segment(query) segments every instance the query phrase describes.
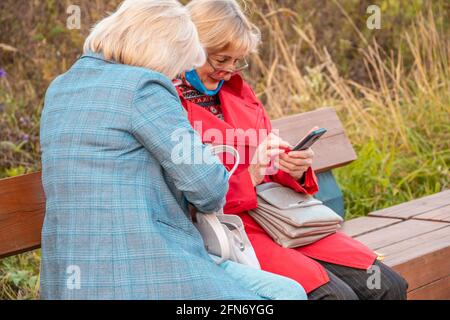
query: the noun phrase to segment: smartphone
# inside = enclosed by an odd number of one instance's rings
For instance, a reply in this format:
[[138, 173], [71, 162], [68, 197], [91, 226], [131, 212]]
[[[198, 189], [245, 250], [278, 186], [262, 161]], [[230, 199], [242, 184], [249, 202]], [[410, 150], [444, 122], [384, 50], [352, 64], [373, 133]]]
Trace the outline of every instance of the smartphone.
[[324, 135], [327, 131], [325, 128], [320, 128], [310, 133], [293, 148], [292, 151], [296, 151], [305, 150], [311, 147], [320, 137]]

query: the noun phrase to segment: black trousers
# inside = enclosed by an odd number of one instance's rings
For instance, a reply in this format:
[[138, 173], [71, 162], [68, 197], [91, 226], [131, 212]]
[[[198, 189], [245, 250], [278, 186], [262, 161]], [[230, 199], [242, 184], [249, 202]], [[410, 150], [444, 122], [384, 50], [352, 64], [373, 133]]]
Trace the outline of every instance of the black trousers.
[[405, 279], [389, 267], [377, 260], [369, 271], [342, 266], [317, 260], [326, 270], [329, 276], [330, 281], [313, 291], [308, 295], [308, 299], [313, 300], [405, 300], [408, 284]]

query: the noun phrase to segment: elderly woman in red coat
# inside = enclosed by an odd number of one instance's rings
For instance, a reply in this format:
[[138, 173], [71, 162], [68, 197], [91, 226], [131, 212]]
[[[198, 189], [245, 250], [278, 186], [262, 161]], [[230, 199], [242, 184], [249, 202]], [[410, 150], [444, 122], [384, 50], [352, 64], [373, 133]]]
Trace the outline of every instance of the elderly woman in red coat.
[[[225, 213], [239, 215], [244, 222], [246, 231], [255, 250], [263, 270], [289, 277], [300, 283], [307, 291], [309, 299], [406, 299], [407, 284], [403, 278], [388, 267], [377, 260], [376, 254], [364, 245], [340, 232], [328, 236], [311, 244], [296, 248], [284, 248], [277, 244], [258, 224], [247, 212], [257, 206], [255, 187], [262, 182], [275, 181], [300, 193], [315, 194], [318, 190], [317, 180], [311, 168], [314, 155], [312, 150], [293, 152], [286, 152], [287, 143], [271, 132], [271, 123], [262, 104], [255, 95], [251, 87], [244, 81], [239, 72], [246, 67], [246, 55], [256, 50], [260, 40], [259, 30], [248, 20], [234, 0], [193, 0], [187, 6], [196, 25], [202, 42], [208, 54], [207, 63], [202, 67], [184, 74], [174, 82], [183, 105], [187, 111], [190, 122], [202, 137], [204, 143], [215, 143], [235, 145], [244, 155], [237, 173], [231, 178]], [[278, 171], [274, 174], [267, 171], [268, 164], [274, 156], [279, 156]], [[371, 276], [375, 275], [380, 277], [379, 286], [370, 285]], [[256, 136], [248, 135], [248, 131], [256, 132]]]

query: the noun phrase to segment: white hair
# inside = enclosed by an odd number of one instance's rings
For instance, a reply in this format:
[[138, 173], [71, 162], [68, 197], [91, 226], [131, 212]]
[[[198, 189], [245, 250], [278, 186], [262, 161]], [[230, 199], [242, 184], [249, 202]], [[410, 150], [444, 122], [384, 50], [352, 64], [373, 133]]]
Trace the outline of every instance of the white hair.
[[117, 11], [97, 23], [86, 40], [84, 46], [84, 52], [91, 51], [103, 54], [105, 58], [124, 64], [148, 68], [161, 73], [172, 79], [184, 71], [201, 66], [206, 62], [206, 55], [200, 42], [196, 27], [191, 20], [188, 10], [175, 0], [125, 0], [120, 6]]
[[187, 7], [196, 26], [202, 43], [208, 53], [214, 53], [229, 49], [233, 49], [247, 54], [252, 52], [256, 52], [261, 40], [261, 33], [257, 26], [252, 23], [245, 15], [236, 0], [191, 0]]

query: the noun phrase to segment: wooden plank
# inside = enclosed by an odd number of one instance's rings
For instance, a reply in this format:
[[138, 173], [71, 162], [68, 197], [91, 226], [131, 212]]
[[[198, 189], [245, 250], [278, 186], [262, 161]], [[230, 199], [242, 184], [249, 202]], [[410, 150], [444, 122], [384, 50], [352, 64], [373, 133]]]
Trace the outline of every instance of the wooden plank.
[[445, 207], [450, 205], [450, 190], [447, 190], [440, 192], [433, 195], [414, 200], [391, 207], [373, 212], [369, 214], [369, 216], [398, 218], [405, 219], [409, 219], [414, 217], [440, 208]]
[[273, 128], [278, 129], [281, 137], [290, 143], [294, 145], [302, 138], [304, 137], [313, 126], [325, 127], [328, 131], [319, 141], [315, 143], [313, 149], [316, 155], [313, 167], [315, 171], [322, 172], [342, 166], [356, 160], [357, 156], [352, 146], [345, 133], [341, 123], [334, 109], [332, 108], [323, 108], [317, 110], [291, 116], [273, 121]]
[[[386, 246], [379, 248], [379, 250], [385, 257], [384, 263], [391, 265], [398, 265], [410, 261], [416, 257], [441, 250], [450, 247], [450, 225], [447, 225], [446, 227], [429, 232]], [[450, 263], [448, 270], [450, 271]]]
[[312, 148], [315, 154], [313, 165], [313, 170], [317, 173], [325, 172], [338, 167], [341, 167], [355, 160], [356, 160], [356, 154], [350, 150], [351, 145], [347, 139], [344, 135], [338, 135], [327, 138], [326, 140], [316, 142]]
[[432, 210], [420, 215], [414, 216], [414, 219], [425, 220], [433, 221], [450, 222], [450, 205]]
[[408, 293], [408, 300], [450, 300], [450, 277], [445, 277], [434, 282], [419, 288]]
[[361, 217], [346, 221], [343, 225], [340, 231], [343, 232], [352, 237], [356, 237], [394, 224], [404, 220], [391, 218], [367, 217]]
[[409, 282], [409, 291], [419, 288], [433, 282], [442, 277], [450, 276], [449, 271], [450, 248], [448, 246], [447, 248], [416, 257], [414, 259], [399, 265], [392, 266], [394, 270], [403, 276]]
[[446, 227], [447, 223], [418, 220], [408, 220], [387, 227], [379, 230], [377, 230], [357, 237], [355, 238], [373, 250], [381, 251], [378, 249], [419, 236], [426, 233]]
[[31, 250], [39, 247], [41, 239], [41, 230], [43, 222], [45, 210], [45, 196], [41, 182], [41, 177], [40, 172], [26, 175], [10, 178], [0, 180], [0, 258]]
[[446, 276], [450, 275], [450, 224], [446, 227], [385, 247], [380, 248], [377, 250], [385, 256], [384, 263], [392, 267], [409, 281], [409, 290], [413, 290]]
[[332, 108], [322, 108], [315, 110], [293, 115], [284, 118], [278, 119], [272, 121], [273, 128], [280, 130], [280, 135], [290, 142], [294, 143], [307, 134], [312, 127], [317, 126], [327, 128], [327, 133], [320, 139], [340, 134], [345, 131], [334, 109]]

